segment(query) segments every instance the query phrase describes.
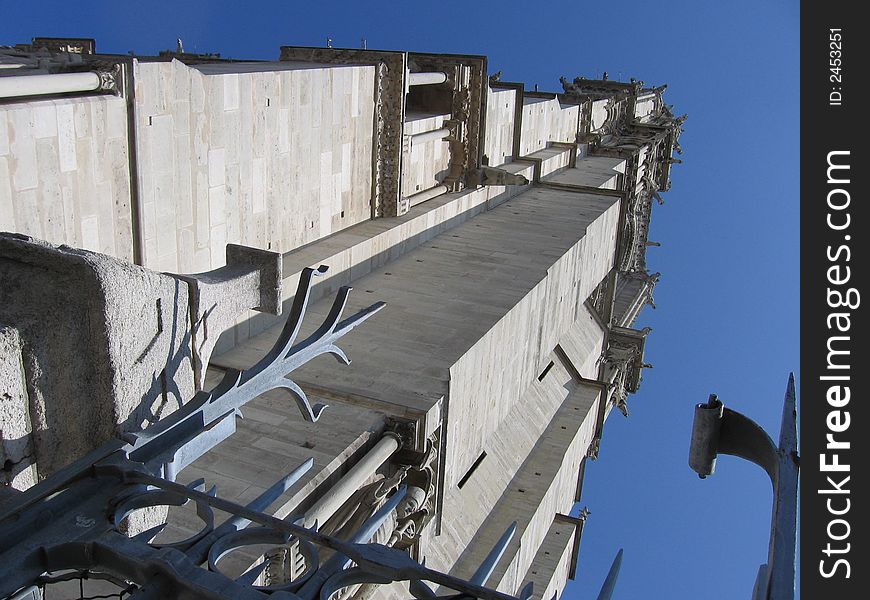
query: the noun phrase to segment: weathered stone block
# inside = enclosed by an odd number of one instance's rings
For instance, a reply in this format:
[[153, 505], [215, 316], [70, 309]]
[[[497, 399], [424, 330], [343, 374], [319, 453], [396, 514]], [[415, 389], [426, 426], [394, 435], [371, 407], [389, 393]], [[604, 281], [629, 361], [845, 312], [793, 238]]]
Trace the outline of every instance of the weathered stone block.
[[58, 247], [18, 234], [0, 234], [0, 321], [17, 328], [21, 342], [21, 354], [31, 414], [33, 449], [42, 478], [120, 433], [137, 430], [174, 410], [194, 394], [194, 382], [190, 340], [188, 287], [185, 282], [106, 256], [63, 246]]
[[30, 417], [21, 356], [21, 342], [17, 329], [0, 325], [0, 464], [3, 468], [0, 472], [0, 486], [10, 486], [16, 489], [23, 490], [33, 485], [36, 480], [31, 434]]

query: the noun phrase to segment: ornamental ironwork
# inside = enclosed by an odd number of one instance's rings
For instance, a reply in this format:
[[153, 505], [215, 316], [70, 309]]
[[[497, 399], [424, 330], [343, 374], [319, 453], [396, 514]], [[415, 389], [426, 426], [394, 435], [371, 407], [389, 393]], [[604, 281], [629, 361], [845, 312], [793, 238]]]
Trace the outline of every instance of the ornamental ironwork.
[[[336, 598], [352, 586], [406, 582], [414, 598], [472, 598], [510, 600], [511, 596], [483, 587], [514, 533], [510, 527], [470, 580], [463, 580], [418, 564], [404, 550], [369, 541], [395, 511], [407, 530], [422, 522], [425, 503], [427, 461], [406, 469], [420, 471], [418, 478], [408, 476], [372, 515], [344, 539], [318, 531], [318, 525], [308, 528], [294, 516], [281, 519], [263, 512], [314, 465], [309, 458], [245, 506], [223, 499], [216, 489], [207, 490], [202, 479], [185, 486], [175, 481], [176, 473], [234, 433], [236, 419], [244, 405], [268, 390], [283, 389], [292, 394], [304, 419], [315, 422], [326, 406], [313, 403], [287, 374], [319, 355], [330, 354], [346, 365], [350, 360], [336, 344], [341, 337], [386, 306], [380, 301], [340, 321], [351, 287], [341, 287], [324, 322], [307, 338], [297, 342], [313, 278], [326, 272], [326, 267], [303, 270], [288, 320], [274, 346], [259, 362], [246, 370], [229, 370], [214, 390], [198, 393], [177, 411], [140, 432], [129, 433], [89, 453], [23, 493], [5, 489], [0, 498], [0, 598], [41, 598], [42, 587], [66, 580], [102, 579], [119, 586], [117, 596], [139, 600], [173, 598], [307, 600]], [[294, 547], [304, 559], [304, 568], [289, 581], [273, 585], [256, 585], [270, 565], [267, 559], [234, 579], [220, 570], [220, 562], [233, 551], [262, 544]], [[155, 541], [167, 525], [162, 517], [157, 524], [136, 522], [144, 532], [130, 525], [133, 513], [193, 503], [201, 529], [186, 539], [169, 543]], [[437, 596], [430, 584], [456, 591], [446, 596]], [[216, 510], [230, 515], [217, 525]], [[520, 598], [528, 598], [532, 591], [527, 585]]]

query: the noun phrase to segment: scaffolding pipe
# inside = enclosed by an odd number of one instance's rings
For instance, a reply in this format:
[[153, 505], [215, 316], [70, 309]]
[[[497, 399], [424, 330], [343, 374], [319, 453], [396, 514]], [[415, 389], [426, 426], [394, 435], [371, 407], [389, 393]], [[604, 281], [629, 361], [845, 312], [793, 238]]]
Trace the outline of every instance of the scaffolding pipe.
[[407, 198], [410, 207], [412, 207], [423, 202], [427, 201], [444, 194], [448, 192], [448, 187], [445, 185], [438, 185], [436, 186], [414, 195]]
[[410, 136], [410, 141], [411, 147], [412, 149], [415, 145], [437, 140], [442, 140], [450, 134], [450, 128], [444, 127], [437, 130], [430, 131], [413, 135]]
[[365, 456], [361, 459], [304, 514], [304, 527], [311, 528], [315, 522], [321, 526], [375, 473], [400, 446], [399, 438], [394, 434], [387, 432]]
[[100, 89], [101, 81], [99, 74], [95, 72], [82, 72], [80, 73], [68, 73], [33, 75], [28, 75], [0, 77], [0, 98], [9, 98], [30, 96], [94, 91]]
[[427, 85], [434, 85], [444, 83], [447, 81], [447, 74], [442, 72], [416, 72], [414, 73], [408, 73], [408, 86]]

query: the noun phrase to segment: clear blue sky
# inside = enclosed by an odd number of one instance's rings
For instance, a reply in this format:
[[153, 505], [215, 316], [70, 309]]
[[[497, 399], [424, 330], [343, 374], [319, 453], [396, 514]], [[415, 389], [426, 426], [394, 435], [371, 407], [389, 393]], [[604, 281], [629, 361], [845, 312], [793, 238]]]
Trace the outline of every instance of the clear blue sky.
[[219, 52], [225, 57], [275, 59], [281, 44], [323, 45], [328, 35], [336, 46], [357, 47], [364, 36], [370, 48], [488, 55], [491, 72], [503, 70], [503, 80], [539, 84], [542, 90], [559, 90], [558, 76], [594, 76], [606, 69], [614, 79], [634, 77], [656, 85], [668, 82], [667, 100], [689, 116], [682, 139], [684, 165], [675, 166], [665, 206], [655, 206], [651, 238], [664, 244], [649, 251], [648, 265], [664, 274], [655, 294], [658, 310], [647, 309], [640, 325], [653, 326], [646, 358], [655, 368], [646, 372], [641, 391], [630, 399], [630, 418], [613, 413], [605, 431], [599, 461], [589, 464], [582, 503], [592, 510], [584, 534], [577, 578], [563, 598], [594, 600], [616, 550], [626, 548], [615, 599], [749, 599], [758, 565], [766, 560], [771, 502], [770, 483], [756, 466], [730, 457], [720, 458], [716, 475], [701, 482], [686, 465], [693, 407], [714, 391], [730, 407], [749, 415], [777, 438], [782, 399], [789, 371], [799, 371], [799, 2], [779, 0], [765, 2], [694, 0], [671, 2], [436, 2], [198, 2], [0, 2], [0, 43], [27, 42], [33, 35], [95, 37], [99, 51], [151, 53], [173, 47], [180, 36], [187, 51]]

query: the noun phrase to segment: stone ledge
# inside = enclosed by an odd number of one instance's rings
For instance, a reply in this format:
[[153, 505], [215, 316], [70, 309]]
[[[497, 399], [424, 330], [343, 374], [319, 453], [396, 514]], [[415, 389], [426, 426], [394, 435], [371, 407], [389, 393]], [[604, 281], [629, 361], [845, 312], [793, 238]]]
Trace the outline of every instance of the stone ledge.
[[[421, 244], [481, 213], [496, 207], [526, 190], [529, 186], [489, 186], [443, 195], [414, 207], [405, 215], [395, 218], [370, 220], [284, 254], [283, 259], [283, 301], [289, 310], [302, 268], [328, 265], [329, 271], [315, 281], [310, 298], [312, 303], [335, 292], [342, 285], [347, 285], [386, 263], [412, 250]], [[218, 341], [214, 350], [214, 356], [218, 356], [278, 323], [279, 319], [266, 314], [251, 312], [237, 320], [236, 326], [227, 331]], [[510, 172], [530, 177], [530, 164], [512, 163], [502, 167]]]

